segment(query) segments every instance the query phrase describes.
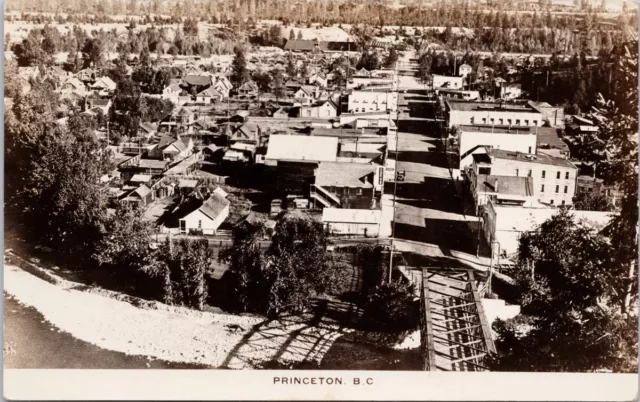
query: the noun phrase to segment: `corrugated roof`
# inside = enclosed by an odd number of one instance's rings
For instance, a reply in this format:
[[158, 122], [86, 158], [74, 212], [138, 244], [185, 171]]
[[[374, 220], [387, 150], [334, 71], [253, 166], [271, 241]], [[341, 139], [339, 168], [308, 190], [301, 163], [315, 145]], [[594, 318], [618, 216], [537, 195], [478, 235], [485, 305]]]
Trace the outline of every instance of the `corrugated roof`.
[[[321, 186], [330, 187], [328, 186], [343, 187], [370, 188], [374, 185], [366, 180], [366, 176], [374, 174], [379, 165], [332, 162], [321, 162], [316, 172], [316, 177], [315, 184]], [[373, 176], [368, 180], [373, 182]]]

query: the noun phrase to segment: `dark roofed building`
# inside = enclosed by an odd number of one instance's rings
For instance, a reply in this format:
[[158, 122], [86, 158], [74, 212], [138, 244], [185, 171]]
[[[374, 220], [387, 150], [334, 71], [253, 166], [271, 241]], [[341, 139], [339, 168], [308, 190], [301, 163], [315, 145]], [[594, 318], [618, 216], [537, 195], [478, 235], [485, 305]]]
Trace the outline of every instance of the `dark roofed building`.
[[287, 42], [283, 50], [287, 50], [295, 52], [311, 52], [315, 51], [319, 52], [323, 52], [328, 50], [328, 42], [313, 40], [301, 40], [291, 39], [287, 41]]

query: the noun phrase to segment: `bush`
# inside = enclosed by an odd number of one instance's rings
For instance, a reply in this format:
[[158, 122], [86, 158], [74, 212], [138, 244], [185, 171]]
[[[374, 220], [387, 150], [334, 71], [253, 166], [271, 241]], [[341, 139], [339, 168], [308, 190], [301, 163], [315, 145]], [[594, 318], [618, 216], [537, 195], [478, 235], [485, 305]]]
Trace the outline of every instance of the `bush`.
[[413, 329], [417, 328], [419, 313], [418, 303], [414, 301], [413, 286], [403, 281], [396, 281], [389, 284], [384, 284], [377, 287], [369, 296], [365, 304], [362, 320], [365, 327], [370, 330], [392, 331]]

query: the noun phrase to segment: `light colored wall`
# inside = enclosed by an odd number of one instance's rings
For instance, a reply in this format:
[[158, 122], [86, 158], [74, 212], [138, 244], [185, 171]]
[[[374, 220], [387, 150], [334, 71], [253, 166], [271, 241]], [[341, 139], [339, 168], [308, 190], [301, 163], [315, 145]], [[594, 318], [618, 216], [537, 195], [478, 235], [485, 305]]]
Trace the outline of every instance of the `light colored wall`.
[[449, 76], [433, 75], [433, 88], [439, 88], [447, 82], [449, 82], [449, 88], [456, 89], [462, 89], [464, 77], [458, 76]]
[[216, 219], [212, 220], [206, 215], [199, 210], [194, 211], [180, 220], [186, 222], [186, 232], [188, 233], [190, 229], [198, 229], [198, 221], [202, 221], [202, 226], [203, 234], [215, 234], [220, 225], [225, 221], [228, 216], [229, 212], [229, 206], [226, 206], [221, 213]]
[[535, 133], [529, 134], [490, 133], [482, 132], [462, 132], [459, 139], [460, 157], [460, 168], [471, 165], [473, 161], [472, 154], [464, 156], [467, 152], [475, 147], [484, 145], [503, 150], [509, 151], [536, 154], [536, 143], [537, 137]]
[[[456, 125], [464, 125], [483, 124], [492, 125], [491, 118], [494, 119], [493, 124], [498, 125], [509, 125], [509, 118], [513, 126], [517, 125], [517, 120], [520, 120], [520, 126], [536, 126], [541, 127], [544, 122], [542, 114], [537, 112], [522, 112], [500, 111], [476, 110], [469, 111], [461, 110], [451, 110], [449, 113], [449, 122], [448, 127], [450, 128]], [[525, 120], [528, 120], [528, 124], [526, 124]], [[502, 123], [499, 122], [502, 118]]]
[[353, 91], [348, 98], [348, 110], [351, 111], [358, 109], [359, 112], [370, 112], [381, 111], [385, 112], [389, 109], [393, 111], [397, 110], [398, 99], [397, 92], [383, 92]]
[[[534, 179], [534, 194], [539, 201], [545, 203], [549, 203], [553, 200], [554, 205], [561, 205], [563, 200], [568, 205], [572, 204], [572, 199], [576, 190], [576, 179], [577, 169], [559, 166], [547, 165], [522, 161], [518, 161], [503, 159], [495, 159], [491, 169], [491, 175], [520, 176], [527, 176], [531, 169], [531, 174]], [[567, 188], [567, 194], [563, 193], [565, 185]], [[556, 186], [559, 186], [558, 194], [555, 192]], [[557, 172], [560, 172], [560, 179], [557, 178]], [[569, 174], [569, 178], [565, 179], [567, 171]], [[545, 178], [541, 177], [544, 170]], [[541, 190], [544, 184], [544, 191]]]

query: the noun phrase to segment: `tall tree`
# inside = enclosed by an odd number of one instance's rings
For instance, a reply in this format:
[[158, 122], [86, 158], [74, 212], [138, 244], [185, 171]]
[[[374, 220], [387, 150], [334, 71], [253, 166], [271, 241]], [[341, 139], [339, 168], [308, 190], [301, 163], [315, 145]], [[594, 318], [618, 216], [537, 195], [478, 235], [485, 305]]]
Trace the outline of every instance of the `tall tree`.
[[239, 296], [241, 308], [271, 315], [276, 315], [286, 312], [300, 312], [309, 308], [314, 298], [325, 290], [333, 277], [333, 268], [326, 250], [328, 242], [324, 229], [319, 223], [304, 219], [285, 216], [279, 220], [276, 226], [270, 247], [264, 254], [260, 251], [257, 240], [262, 232], [261, 228], [253, 228], [234, 234], [234, 245], [222, 255], [224, 260], [229, 262], [234, 290]]
[[106, 188], [100, 182], [100, 177], [110, 169], [109, 155], [105, 147], [97, 141], [91, 129], [92, 124], [81, 115], [71, 115], [65, 127], [55, 124], [52, 119], [50, 95], [37, 88], [25, 98], [19, 97], [6, 117], [5, 124], [7, 143], [6, 166], [11, 176], [6, 185], [11, 192], [11, 209], [26, 227], [27, 233], [31, 239], [55, 248], [61, 254], [74, 254], [79, 261], [88, 256], [98, 238], [105, 216]]
[[493, 363], [495, 369], [507, 371], [566, 371], [591, 372], [599, 370], [632, 371], [637, 370], [637, 315], [621, 308], [619, 301], [620, 291], [624, 289], [625, 272], [613, 269], [616, 251], [605, 237], [575, 220], [568, 210], [562, 209], [559, 213], [543, 224], [537, 230], [521, 234], [517, 263], [512, 275], [516, 278], [520, 292], [521, 316], [506, 323], [499, 321], [495, 327], [499, 335], [496, 345], [500, 353]]
[[243, 84], [248, 80], [249, 74], [247, 68], [247, 64], [244, 50], [241, 46], [237, 46], [234, 50], [234, 58], [232, 64], [232, 68], [231, 81], [236, 88], [240, 87]]

